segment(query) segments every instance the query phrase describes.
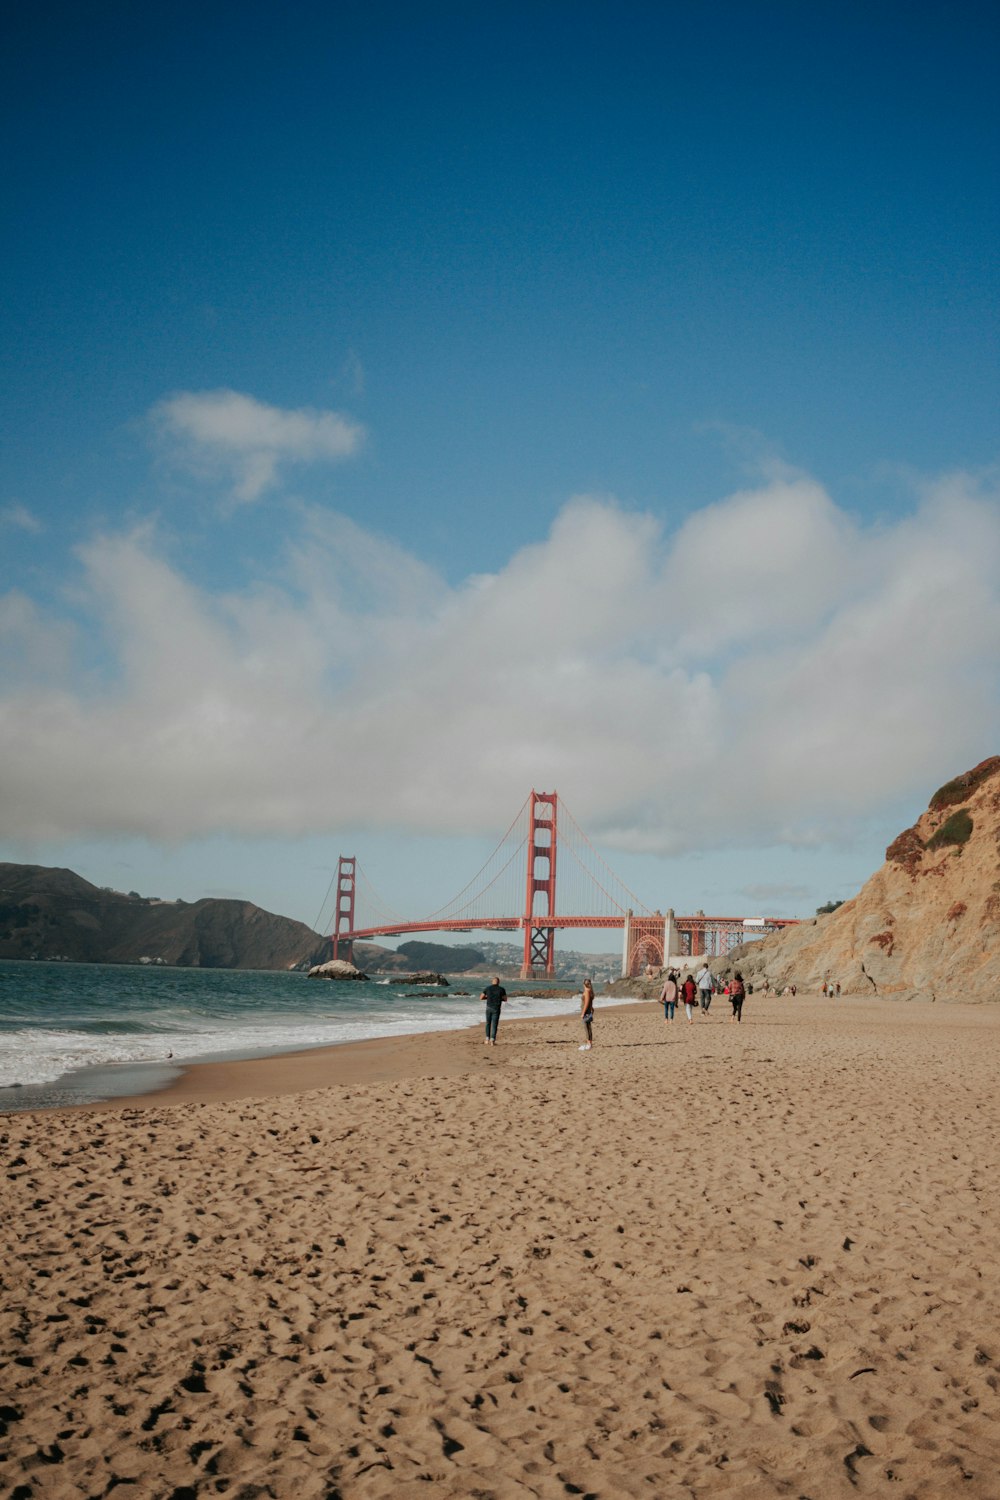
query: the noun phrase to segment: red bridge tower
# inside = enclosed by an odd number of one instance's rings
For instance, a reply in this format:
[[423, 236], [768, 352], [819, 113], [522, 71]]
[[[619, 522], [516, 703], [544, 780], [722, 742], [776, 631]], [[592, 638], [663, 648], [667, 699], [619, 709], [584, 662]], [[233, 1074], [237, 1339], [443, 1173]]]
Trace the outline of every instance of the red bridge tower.
[[[530, 813], [524, 930], [524, 955], [520, 978], [554, 975], [555, 929], [542, 919], [555, 917], [556, 884], [557, 794], [536, 793], [533, 789], [530, 798]], [[535, 912], [535, 899], [539, 894], [545, 898], [547, 909], [542, 913]]]
[[[332, 942], [332, 958], [344, 958], [348, 963], [353, 963], [353, 943], [349, 937], [342, 940], [340, 936], [342, 932], [349, 934], [353, 932], [354, 924], [356, 876], [356, 857], [340, 856], [338, 862], [337, 889], [334, 928]], [[343, 943], [343, 952], [339, 951]]]

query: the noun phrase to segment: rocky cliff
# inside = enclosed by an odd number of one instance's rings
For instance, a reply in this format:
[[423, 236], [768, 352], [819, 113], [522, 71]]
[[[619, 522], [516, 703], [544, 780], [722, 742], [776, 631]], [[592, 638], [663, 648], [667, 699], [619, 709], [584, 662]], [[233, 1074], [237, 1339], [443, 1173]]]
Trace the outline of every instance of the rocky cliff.
[[734, 951], [717, 972], [728, 973], [737, 967], [757, 985], [765, 978], [780, 988], [793, 982], [801, 989], [819, 989], [826, 978], [841, 985], [842, 991], [910, 998], [987, 1001], [1000, 1000], [1000, 756], [994, 756], [940, 788], [916, 824], [899, 835], [887, 849], [885, 862], [855, 897], [832, 912]]
[[265, 911], [249, 902], [206, 898], [197, 902], [165, 901], [98, 888], [68, 869], [0, 863], [0, 958], [29, 959], [63, 958], [75, 961], [125, 963], [147, 960], [182, 966], [266, 970], [285, 969], [314, 962], [325, 941], [304, 924]]

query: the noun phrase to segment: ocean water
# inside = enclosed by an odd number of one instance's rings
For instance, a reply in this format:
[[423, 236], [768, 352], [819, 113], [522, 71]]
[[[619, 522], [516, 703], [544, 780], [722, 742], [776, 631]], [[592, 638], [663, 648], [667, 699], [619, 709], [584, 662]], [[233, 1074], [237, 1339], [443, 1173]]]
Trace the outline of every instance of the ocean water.
[[[308, 979], [304, 974], [115, 965], [0, 961], [0, 1112], [99, 1100], [160, 1087], [186, 1063], [269, 1055], [375, 1037], [458, 1029], [483, 1022], [482, 981], [454, 977], [449, 990], [424, 991], [382, 981], [341, 983]], [[579, 1000], [546, 996], [546, 985], [508, 982], [508, 1016], [576, 1015]]]

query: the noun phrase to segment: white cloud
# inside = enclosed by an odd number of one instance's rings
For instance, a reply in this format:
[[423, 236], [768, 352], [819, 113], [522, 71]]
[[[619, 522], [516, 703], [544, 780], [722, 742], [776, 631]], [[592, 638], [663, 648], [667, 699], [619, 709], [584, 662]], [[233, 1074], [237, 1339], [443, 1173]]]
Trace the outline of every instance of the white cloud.
[[19, 530], [32, 534], [40, 534], [44, 529], [41, 522], [29, 509], [19, 502], [14, 502], [0, 509], [0, 527]]
[[798, 630], [811, 630], [855, 588], [855, 560], [860, 551], [857, 530], [814, 480], [798, 476], [779, 478], [765, 488], [741, 492], [696, 513], [685, 522], [673, 544], [666, 573], [669, 594], [684, 624], [676, 645], [681, 658], [713, 656], [724, 650], [782, 641]]
[[[96, 538], [81, 552], [85, 589], [117, 671], [100, 693], [84, 692], [69, 670], [54, 684], [12, 685], [0, 695], [0, 818], [10, 838], [130, 833], [166, 840], [216, 833], [291, 835], [364, 826], [438, 833], [502, 831], [532, 786], [558, 790], [580, 823], [606, 847], [669, 853], [753, 843], [801, 843], [842, 836], [902, 797], [921, 795], [996, 749], [1000, 727], [1000, 507], [961, 477], [940, 483], [905, 520], [868, 529], [850, 520], [813, 481], [785, 474], [693, 515], [672, 537], [651, 517], [590, 496], [568, 503], [545, 540], [521, 549], [499, 570], [451, 588], [424, 563], [330, 511], [304, 511], [279, 584], [212, 596], [172, 567], [152, 530]], [[56, 639], [61, 623], [15, 602], [12, 619], [22, 638]]]
[[47, 619], [32, 599], [21, 590], [14, 589], [0, 596], [0, 706], [4, 692], [30, 684], [66, 680], [71, 666], [74, 633], [72, 627], [62, 621]]
[[363, 426], [338, 412], [311, 409], [283, 410], [231, 389], [201, 392], [180, 392], [156, 404], [149, 416], [169, 455], [202, 477], [222, 477], [231, 487], [232, 498], [241, 503], [253, 502], [278, 483], [284, 466], [295, 463], [338, 462], [356, 453], [364, 440]]

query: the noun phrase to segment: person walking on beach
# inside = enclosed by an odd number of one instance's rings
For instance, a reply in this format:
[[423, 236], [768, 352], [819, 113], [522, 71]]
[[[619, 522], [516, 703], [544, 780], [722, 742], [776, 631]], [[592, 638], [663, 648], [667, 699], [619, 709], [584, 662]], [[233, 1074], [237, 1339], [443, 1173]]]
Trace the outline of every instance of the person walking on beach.
[[699, 972], [696, 980], [701, 1011], [703, 1016], [707, 1016], [710, 1008], [714, 984], [712, 974], [706, 963]]
[[672, 1024], [675, 1018], [675, 1012], [679, 994], [678, 977], [676, 971], [670, 970], [660, 992], [660, 999], [664, 1006], [664, 1024]]
[[581, 1005], [581, 1020], [585, 1033], [585, 1041], [578, 1050], [591, 1050], [593, 1041], [594, 991], [592, 980], [588, 977], [584, 982]]
[[734, 975], [730, 985], [730, 998], [733, 1012], [732, 1021], [741, 1024], [743, 1002], [745, 997], [745, 991], [744, 982], [738, 970]]
[[484, 1045], [495, 1046], [500, 1016], [501, 1005], [507, 1000], [507, 993], [500, 983], [499, 976], [495, 976], [491, 984], [484, 989], [481, 996], [486, 1005], [485, 1018], [486, 1035]]
[[697, 1004], [698, 991], [696, 983], [692, 975], [688, 974], [684, 979], [681, 989], [681, 994], [685, 1008], [686, 1017], [689, 1024], [693, 1024], [693, 1011]]

